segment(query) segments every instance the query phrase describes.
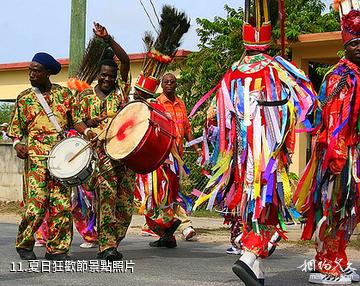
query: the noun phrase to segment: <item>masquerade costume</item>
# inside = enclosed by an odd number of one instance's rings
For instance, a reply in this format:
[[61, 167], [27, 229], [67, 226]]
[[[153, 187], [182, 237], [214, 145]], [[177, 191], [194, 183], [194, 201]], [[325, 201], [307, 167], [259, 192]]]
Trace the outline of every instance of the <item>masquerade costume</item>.
[[[210, 96], [214, 91], [216, 95], [209, 110], [207, 124], [204, 131], [205, 137], [203, 148], [204, 159], [213, 165], [213, 174], [207, 186], [211, 191], [207, 195], [203, 195], [196, 201], [195, 207], [207, 201], [210, 210], [215, 206], [221, 209], [235, 210], [243, 224], [243, 233], [241, 239], [244, 253], [232, 268], [235, 273], [246, 285], [261, 285], [265, 282], [262, 261], [268, 254], [268, 244], [276, 230], [284, 237], [281, 230], [285, 230], [284, 219], [289, 218], [296, 221], [299, 216], [292, 206], [291, 201], [292, 192], [288, 169], [295, 146], [295, 125], [300, 122], [309, 127], [307, 116], [312, 110], [315, 95], [309, 79], [292, 64], [281, 57], [273, 58], [265, 53], [271, 45], [271, 23], [268, 10], [273, 7], [275, 1], [245, 1], [245, 20], [243, 26], [243, 39], [247, 55], [238, 62], [234, 63], [215, 88], [206, 95]], [[212, 152], [209, 151], [209, 142], [213, 145]]]
[[[345, 250], [351, 235], [359, 220], [359, 148], [358, 122], [360, 102], [360, 89], [359, 85], [360, 75], [360, 70], [359, 66], [347, 58], [342, 58], [325, 76], [318, 98], [321, 106], [316, 112], [315, 121], [316, 128], [312, 142], [312, 156], [299, 183], [294, 198], [296, 207], [307, 219], [301, 239], [309, 240], [315, 233], [316, 247], [316, 270], [322, 274], [310, 276], [310, 281], [319, 284], [330, 277], [335, 277], [334, 285], [348, 283], [343, 274], [351, 275], [352, 281], [360, 281], [359, 276], [351, 270], [348, 274], [348, 262]], [[341, 16], [342, 36], [345, 49], [353, 42], [360, 40], [360, 1], [334, 1], [334, 7], [338, 9]]]

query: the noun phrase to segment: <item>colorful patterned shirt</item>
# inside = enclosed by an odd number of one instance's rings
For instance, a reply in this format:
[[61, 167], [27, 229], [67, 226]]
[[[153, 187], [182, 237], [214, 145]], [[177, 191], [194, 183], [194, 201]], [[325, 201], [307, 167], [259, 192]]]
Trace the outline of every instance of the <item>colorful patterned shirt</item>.
[[[97, 127], [98, 131], [106, 128], [108, 121], [116, 115], [119, 109], [123, 107], [126, 103], [126, 100], [121, 91], [122, 90], [117, 89], [113, 91], [103, 99], [102, 99], [97, 96], [94, 88], [89, 88], [81, 92], [78, 96], [78, 103], [75, 113], [85, 121], [88, 119], [94, 119], [103, 116], [106, 112], [107, 119], [101, 122], [98, 128]], [[98, 133], [96, 129], [94, 131]]]
[[175, 123], [176, 131], [176, 143], [178, 147], [179, 151], [182, 156], [183, 152], [183, 140], [186, 135], [190, 134], [191, 130], [190, 124], [187, 115], [186, 107], [184, 102], [180, 98], [176, 97], [175, 98], [174, 102], [169, 100], [163, 92], [156, 100], [165, 109], [165, 113], [170, 116]]
[[[100, 134], [104, 130], [106, 130], [108, 124], [112, 118], [116, 116], [117, 112], [127, 103], [127, 97], [124, 97], [121, 90], [117, 89], [113, 91], [103, 99], [99, 98], [96, 93], [94, 88], [89, 88], [81, 92], [78, 96], [78, 102], [76, 110], [75, 108], [77, 114], [81, 117], [84, 122], [89, 119], [93, 119], [101, 117], [105, 117], [105, 113], [107, 118], [101, 122], [97, 128], [91, 128], [95, 133]], [[104, 146], [101, 139], [99, 140], [96, 149], [97, 154], [99, 158], [99, 163], [97, 167], [103, 170], [108, 170], [114, 167], [115, 162], [110, 161], [105, 151]], [[105, 132], [98, 138], [105, 138]], [[121, 165], [119, 161], [117, 165]], [[99, 171], [100, 173], [103, 171]]]
[[[44, 154], [44, 151], [50, 151], [53, 146], [59, 141], [60, 137], [58, 133], [45, 112], [32, 88], [29, 88], [19, 94], [12, 119], [9, 126], [8, 133], [10, 137], [21, 139], [26, 138], [29, 151], [29, 155], [34, 154]], [[68, 120], [70, 115], [75, 123], [82, 119], [81, 118], [77, 118], [73, 111], [74, 98], [70, 90], [57, 84], [53, 84], [49, 93], [44, 93], [43, 96], [54, 114], [63, 131], [66, 131], [71, 124]]]

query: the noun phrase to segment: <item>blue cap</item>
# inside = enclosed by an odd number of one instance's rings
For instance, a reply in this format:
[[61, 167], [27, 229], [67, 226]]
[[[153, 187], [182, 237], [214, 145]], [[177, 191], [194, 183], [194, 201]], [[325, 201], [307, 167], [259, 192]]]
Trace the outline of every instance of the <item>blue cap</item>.
[[33, 61], [38, 63], [44, 66], [44, 68], [51, 71], [51, 75], [52, 73], [54, 75], [59, 73], [61, 69], [61, 64], [50, 55], [44, 52], [40, 52], [36, 54], [35, 54], [32, 60]]

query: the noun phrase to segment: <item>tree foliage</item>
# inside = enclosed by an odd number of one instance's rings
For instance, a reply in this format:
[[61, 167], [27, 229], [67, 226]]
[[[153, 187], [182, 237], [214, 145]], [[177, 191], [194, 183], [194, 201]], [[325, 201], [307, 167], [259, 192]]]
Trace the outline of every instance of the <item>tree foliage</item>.
[[14, 104], [12, 103], [0, 103], [0, 124], [3, 123], [9, 123], [11, 119], [12, 111], [13, 113]]
[[[206, 19], [196, 19], [199, 26], [197, 33], [199, 37], [199, 51], [190, 54], [181, 66], [174, 66], [181, 69], [180, 77], [178, 84], [178, 93], [183, 99], [189, 109], [208, 91], [216, 85], [226, 71], [230, 68], [232, 64], [240, 59], [244, 50], [242, 42], [242, 26], [244, 13], [242, 8], [232, 8], [225, 4], [224, 8], [227, 14], [225, 18], [215, 17], [213, 21]], [[334, 31], [340, 29], [338, 14], [332, 10], [324, 14], [325, 4], [320, 0], [286, 0], [286, 37], [289, 42], [296, 41], [297, 37], [301, 34]], [[195, 134], [197, 130], [196, 126], [201, 126], [205, 117], [203, 108], [192, 120], [192, 124], [195, 128]], [[273, 30], [273, 37], [276, 41], [280, 36], [280, 31], [278, 23]], [[280, 53], [278, 49], [275, 48], [271, 50], [272, 54]]]

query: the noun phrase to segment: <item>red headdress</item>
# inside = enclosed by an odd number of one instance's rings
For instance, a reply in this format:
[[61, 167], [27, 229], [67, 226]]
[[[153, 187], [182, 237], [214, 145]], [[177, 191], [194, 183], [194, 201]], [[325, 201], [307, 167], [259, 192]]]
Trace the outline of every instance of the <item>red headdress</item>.
[[341, 19], [342, 37], [344, 46], [348, 45], [351, 42], [355, 40], [360, 40], [360, 0], [334, 0], [333, 8], [340, 12]]
[[[272, 39], [272, 24], [270, 19], [269, 2], [268, 0], [254, 0], [256, 1], [245, 0], [245, 15], [243, 27], [243, 40], [246, 50], [251, 50], [266, 51], [270, 46]], [[276, 1], [270, 1], [273, 2], [276, 4]], [[276, 21], [274, 18], [274, 22]]]

